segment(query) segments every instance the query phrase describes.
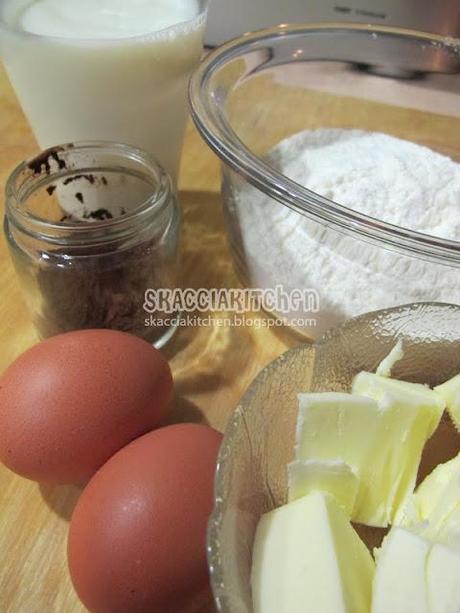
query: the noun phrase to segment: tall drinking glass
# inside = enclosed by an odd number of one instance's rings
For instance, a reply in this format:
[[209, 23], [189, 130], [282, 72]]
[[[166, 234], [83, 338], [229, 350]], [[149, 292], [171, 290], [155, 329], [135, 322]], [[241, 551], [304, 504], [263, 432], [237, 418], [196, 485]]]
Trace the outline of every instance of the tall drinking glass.
[[155, 157], [175, 180], [177, 174], [187, 114], [187, 86], [190, 74], [200, 60], [208, 0], [97, 0], [0, 0], [0, 52], [10, 79], [41, 148], [45, 149], [61, 143], [95, 139], [120, 142], [143, 149]]

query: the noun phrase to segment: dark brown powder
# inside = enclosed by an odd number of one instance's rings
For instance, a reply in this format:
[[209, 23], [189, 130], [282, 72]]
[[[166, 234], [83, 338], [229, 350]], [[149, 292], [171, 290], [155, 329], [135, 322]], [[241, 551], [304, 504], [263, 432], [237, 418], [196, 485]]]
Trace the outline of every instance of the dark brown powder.
[[42, 298], [42, 308], [37, 325], [41, 336], [46, 337], [59, 333], [76, 329], [93, 328], [109, 328], [129, 332], [153, 342], [163, 334], [164, 327], [146, 327], [144, 322], [147, 316], [143, 308], [145, 289], [171, 286], [171, 279], [157, 275], [158, 256], [153, 245], [137, 245], [126, 250], [110, 254], [92, 253], [88, 250], [80, 251], [73, 256], [70, 250], [47, 253], [38, 270], [36, 279]]
[[[144, 324], [149, 315], [143, 309], [145, 291], [150, 288], [172, 287], [174, 280], [169, 268], [176, 264], [168, 265], [154, 238], [148, 238], [140, 244], [138, 235], [131, 240], [136, 243], [113, 244], [109, 250], [103, 240], [101, 246], [71, 246], [42, 252], [38, 261], [32, 262], [22, 254], [16, 253], [15, 264], [23, 278], [40, 292], [41, 300], [40, 311], [36, 316], [36, 324], [41, 338], [72, 330], [92, 328], [109, 328], [133, 333], [153, 343], [166, 332], [163, 326], [149, 327]], [[66, 148], [45, 151], [28, 165], [34, 175], [42, 174], [51, 175], [53, 160], [61, 170], [68, 167], [60, 155]], [[78, 219], [63, 210], [61, 220], [82, 224], [113, 219], [113, 215], [109, 210], [101, 208], [91, 211], [85, 210]], [[77, 180], [83, 179], [92, 185], [96, 184], [103, 188], [108, 185], [107, 179], [89, 174], [76, 174], [61, 181], [66, 186]], [[58, 187], [55, 183], [45, 189], [52, 197]], [[79, 190], [74, 197], [84, 205], [84, 194]], [[121, 207], [120, 216], [127, 212]]]

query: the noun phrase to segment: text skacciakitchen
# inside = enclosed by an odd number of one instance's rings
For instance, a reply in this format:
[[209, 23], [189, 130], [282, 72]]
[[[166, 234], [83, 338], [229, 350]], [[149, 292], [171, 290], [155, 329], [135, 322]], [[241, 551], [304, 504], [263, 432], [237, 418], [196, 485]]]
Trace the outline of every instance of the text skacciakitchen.
[[168, 314], [180, 312], [191, 312], [228, 311], [236, 313], [242, 313], [261, 310], [285, 314], [293, 312], [315, 313], [319, 311], [319, 296], [317, 291], [312, 289], [295, 289], [287, 291], [281, 284], [271, 288], [198, 288], [172, 289], [168, 288], [146, 289], [143, 309], [148, 313], [162, 312]]

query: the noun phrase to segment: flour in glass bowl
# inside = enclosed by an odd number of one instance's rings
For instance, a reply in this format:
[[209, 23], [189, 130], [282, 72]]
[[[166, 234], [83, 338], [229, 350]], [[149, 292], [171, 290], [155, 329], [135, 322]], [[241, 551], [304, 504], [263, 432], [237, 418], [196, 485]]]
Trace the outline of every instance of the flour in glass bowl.
[[[286, 290], [301, 288], [316, 289], [320, 298], [320, 311], [317, 315], [317, 326], [307, 331], [311, 336], [317, 337], [328, 327], [344, 319], [368, 311], [421, 300], [429, 300], [460, 303], [460, 269], [403, 255], [362, 241], [311, 220], [274, 201], [252, 186], [246, 184], [233, 196], [249, 279], [253, 286], [273, 287], [281, 283]], [[268, 153], [266, 160], [286, 176], [319, 194], [349, 208], [380, 220], [408, 229], [446, 239], [460, 241], [460, 164], [426, 147], [381, 133], [342, 129], [319, 129], [299, 133], [284, 140]]]

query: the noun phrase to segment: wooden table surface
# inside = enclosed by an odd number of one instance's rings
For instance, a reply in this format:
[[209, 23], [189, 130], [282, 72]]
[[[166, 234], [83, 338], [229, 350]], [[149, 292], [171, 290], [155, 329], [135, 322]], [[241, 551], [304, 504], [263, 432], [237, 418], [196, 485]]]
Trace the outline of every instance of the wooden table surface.
[[[69, 518], [79, 494], [78, 488], [43, 486], [20, 478], [0, 466], [0, 613], [71, 613], [84, 611], [73, 590], [66, 567], [66, 537]], [[266, 329], [219, 327], [180, 329], [165, 350], [174, 372], [176, 397], [171, 421], [199, 421], [223, 430], [229, 415], [250, 382], [262, 367], [286, 349], [303, 341], [289, 329], [279, 329], [275, 332]], [[219, 163], [190, 124], [187, 129], [179, 186], [184, 216], [183, 249], [183, 284], [190, 287], [234, 287], [239, 285], [233, 269], [224, 231], [219, 191]], [[308, 100], [310, 125], [331, 125], [331, 107], [337, 125], [379, 129], [384, 119], [389, 132], [433, 146], [460, 159], [460, 120], [451, 121], [446, 115], [460, 113], [453, 100], [446, 92], [444, 108], [436, 115], [418, 110], [397, 108], [387, 79], [388, 105], [374, 103], [371, 95], [366, 103], [347, 98], [324, 105], [330, 90], [325, 70], [316, 76], [322, 79], [322, 93], [310, 93]], [[3, 237], [0, 242], [0, 373], [18, 355], [37, 340], [21, 296]], [[16, 164], [36, 151], [36, 144], [4, 74], [0, 69], [0, 189]], [[293, 91], [293, 112], [285, 116], [291, 132], [305, 126], [305, 93]], [[404, 96], [404, 90], [415, 85], [399, 85], [398, 97]], [[198, 610], [209, 612], [214, 609], [210, 602]], [[365, 81], [360, 77], [361, 91], [366, 92]], [[379, 99], [385, 97], [379, 81]], [[420, 101], [424, 100], [422, 83]], [[298, 107], [302, 112], [302, 116], [294, 110]]]
[[[69, 579], [66, 562], [66, 538], [69, 518], [79, 494], [78, 488], [42, 486], [18, 477], [0, 465], [0, 613], [74, 613], [85, 610], [78, 600]], [[204, 422], [223, 431], [227, 419], [242, 394], [259, 369], [290, 346], [300, 343], [299, 337], [288, 332], [276, 335], [265, 329], [206, 327], [179, 331], [165, 350], [171, 364], [175, 381], [176, 399], [172, 420]], [[225, 239], [219, 193], [219, 164], [190, 124], [187, 131], [180, 182], [180, 199], [184, 212], [183, 255], [185, 284], [192, 287], [238, 286]], [[0, 372], [4, 370], [15, 357], [37, 341], [2, 236], [0, 242]], [[3, 208], [3, 189], [6, 178], [15, 165], [35, 152], [37, 148], [30, 130], [4, 74], [0, 69], [0, 201]], [[212, 611], [214, 607], [210, 604], [199, 610]]]

